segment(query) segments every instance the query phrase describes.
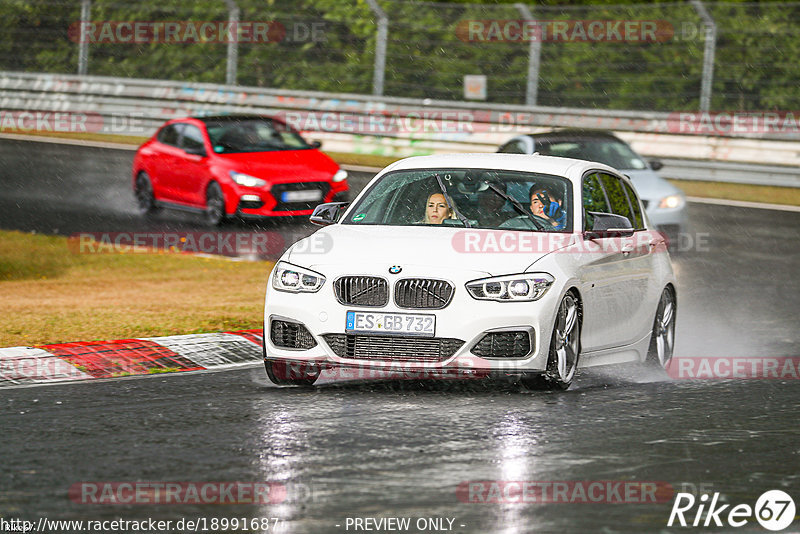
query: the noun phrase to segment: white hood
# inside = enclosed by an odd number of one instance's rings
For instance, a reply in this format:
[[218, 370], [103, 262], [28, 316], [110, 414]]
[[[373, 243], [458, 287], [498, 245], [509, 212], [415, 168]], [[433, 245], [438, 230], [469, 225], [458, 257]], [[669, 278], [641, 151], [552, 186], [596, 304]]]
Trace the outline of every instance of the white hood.
[[469, 272], [477, 276], [510, 274], [524, 272], [534, 263], [551, 252], [567, 245], [574, 236], [567, 234], [469, 229], [458, 227], [427, 227], [361, 226], [336, 224], [322, 229], [292, 246], [287, 252], [286, 260], [294, 264], [314, 269], [325, 269], [371, 272], [376, 269], [384, 273], [390, 266], [399, 265], [407, 275], [423, 267], [422, 271], [440, 270]]

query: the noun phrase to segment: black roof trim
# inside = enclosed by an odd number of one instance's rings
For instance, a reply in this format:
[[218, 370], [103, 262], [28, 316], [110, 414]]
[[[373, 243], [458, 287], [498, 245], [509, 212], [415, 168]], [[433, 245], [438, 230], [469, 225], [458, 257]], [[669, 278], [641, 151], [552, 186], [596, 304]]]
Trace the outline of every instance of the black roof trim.
[[608, 130], [590, 129], [578, 129], [574, 128], [572, 129], [554, 130], [549, 132], [545, 132], [533, 134], [524, 134], [536, 141], [565, 141], [590, 138], [601, 139], [608, 139], [621, 141], [618, 137]]
[[204, 122], [217, 121], [229, 121], [233, 122], [237, 121], [258, 119], [261, 120], [280, 120], [268, 115], [248, 114], [228, 114], [224, 115], [202, 116], [194, 116], [190, 118]]

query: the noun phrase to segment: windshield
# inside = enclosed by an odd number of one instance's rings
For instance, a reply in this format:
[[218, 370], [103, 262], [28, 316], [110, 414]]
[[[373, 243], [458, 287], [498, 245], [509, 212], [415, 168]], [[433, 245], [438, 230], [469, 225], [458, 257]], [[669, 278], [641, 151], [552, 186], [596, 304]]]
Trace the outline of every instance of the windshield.
[[358, 225], [419, 226], [449, 226], [537, 231], [572, 231], [571, 211], [572, 201], [571, 183], [564, 178], [553, 175], [516, 171], [481, 169], [414, 169], [388, 173], [372, 184], [370, 188], [350, 210], [342, 223]]
[[233, 153], [307, 149], [311, 148], [302, 137], [283, 123], [266, 119], [253, 118], [255, 119], [209, 121], [205, 124], [215, 153]]
[[626, 144], [618, 140], [598, 138], [583, 139], [564, 141], [543, 142], [535, 141], [535, 151], [542, 155], [565, 157], [582, 160], [599, 162], [617, 169], [626, 170], [634, 169], [638, 170], [647, 168], [646, 163]]

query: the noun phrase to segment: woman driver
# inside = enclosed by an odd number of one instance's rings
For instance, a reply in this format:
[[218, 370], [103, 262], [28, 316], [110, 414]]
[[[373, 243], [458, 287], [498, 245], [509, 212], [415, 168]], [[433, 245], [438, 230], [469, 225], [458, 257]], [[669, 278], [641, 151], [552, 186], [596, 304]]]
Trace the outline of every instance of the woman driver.
[[443, 193], [433, 193], [427, 198], [425, 212], [425, 216], [423, 222], [426, 224], [442, 224], [444, 219], [451, 219], [455, 218], [453, 211], [448, 205]]

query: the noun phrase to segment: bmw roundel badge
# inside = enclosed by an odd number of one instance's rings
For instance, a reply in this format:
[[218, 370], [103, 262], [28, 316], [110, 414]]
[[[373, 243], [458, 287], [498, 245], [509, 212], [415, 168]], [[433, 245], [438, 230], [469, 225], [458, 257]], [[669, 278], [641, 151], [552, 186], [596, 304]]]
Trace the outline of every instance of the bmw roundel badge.
[[402, 271], [402, 267], [398, 265], [394, 265], [389, 268], [389, 273], [393, 274], [397, 274], [401, 272]]

